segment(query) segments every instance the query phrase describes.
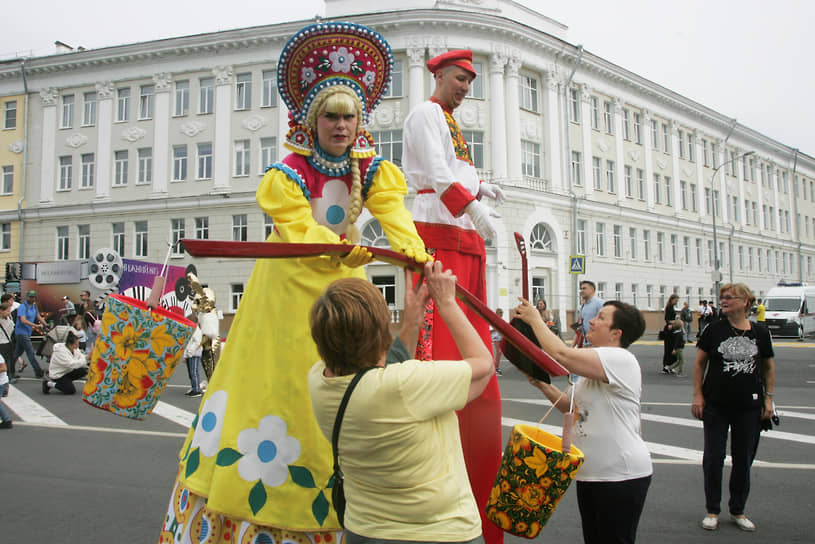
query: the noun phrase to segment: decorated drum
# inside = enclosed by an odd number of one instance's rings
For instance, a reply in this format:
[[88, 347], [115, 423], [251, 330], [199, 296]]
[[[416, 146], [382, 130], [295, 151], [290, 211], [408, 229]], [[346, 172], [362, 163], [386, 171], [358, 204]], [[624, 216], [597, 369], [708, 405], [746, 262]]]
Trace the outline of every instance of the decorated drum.
[[161, 308], [149, 309], [143, 301], [120, 295], [111, 295], [107, 297], [106, 310], [102, 319], [101, 330], [93, 349], [86, 383], [83, 392], [83, 400], [94, 406], [121, 416], [136, 419], [144, 419], [153, 409], [183, 354], [184, 348], [194, 332], [195, 326], [192, 322], [174, 313]]
[[536, 427], [520, 424], [513, 427], [503, 456], [502, 463], [486, 507], [487, 517], [496, 525], [507, 532], [530, 539], [536, 537], [547, 522], [584, 461], [584, 454], [573, 445], [569, 453], [562, 452], [560, 438]]

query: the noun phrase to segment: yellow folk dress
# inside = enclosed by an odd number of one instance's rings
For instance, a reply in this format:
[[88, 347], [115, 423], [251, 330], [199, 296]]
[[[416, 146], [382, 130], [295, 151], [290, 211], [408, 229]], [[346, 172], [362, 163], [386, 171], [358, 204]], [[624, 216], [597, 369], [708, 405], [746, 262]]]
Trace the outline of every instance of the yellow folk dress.
[[[336, 542], [342, 533], [330, 503], [333, 463], [330, 443], [323, 437], [312, 412], [307, 383], [308, 371], [320, 359], [309, 332], [308, 315], [311, 305], [329, 283], [343, 277], [364, 277], [364, 269], [341, 266], [324, 257], [293, 259], [258, 259], [248, 282], [218, 364], [180, 454], [179, 471], [159, 542], [238, 542], [243, 543], [296, 542], [319, 544]], [[273, 218], [275, 229], [267, 242], [339, 243], [345, 230], [351, 178], [348, 168], [329, 168], [313, 159], [291, 154], [268, 170], [256, 193], [261, 208]], [[359, 160], [365, 206], [380, 223], [393, 249], [410, 254], [424, 254], [424, 245], [402, 200], [407, 191], [403, 173], [394, 165], [377, 157]]]

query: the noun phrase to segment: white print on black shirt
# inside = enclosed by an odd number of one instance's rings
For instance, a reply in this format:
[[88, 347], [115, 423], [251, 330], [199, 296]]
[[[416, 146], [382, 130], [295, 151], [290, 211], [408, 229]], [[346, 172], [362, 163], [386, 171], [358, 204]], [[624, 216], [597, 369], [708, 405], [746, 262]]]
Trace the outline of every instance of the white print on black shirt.
[[741, 336], [737, 336], [728, 338], [720, 344], [718, 351], [722, 354], [723, 362], [723, 372], [732, 376], [740, 374], [753, 374], [756, 369], [756, 365], [758, 350], [754, 339]]

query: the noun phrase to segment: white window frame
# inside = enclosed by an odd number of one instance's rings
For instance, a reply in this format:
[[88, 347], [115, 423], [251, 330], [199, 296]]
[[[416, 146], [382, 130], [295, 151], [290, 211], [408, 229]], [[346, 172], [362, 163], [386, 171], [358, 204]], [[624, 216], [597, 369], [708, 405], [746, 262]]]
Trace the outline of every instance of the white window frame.
[[174, 93], [174, 111], [173, 116], [178, 117], [185, 116], [189, 113], [190, 91], [190, 80], [176, 80], [174, 83], [175, 92]]
[[249, 72], [236, 74], [235, 79], [235, 105], [234, 109], [237, 111], [242, 111], [251, 109], [252, 97], [252, 73]]
[[233, 177], [245, 177], [249, 175], [250, 171], [251, 141], [248, 139], [242, 139], [240, 140], [235, 140], [233, 149], [234, 164]]
[[614, 135], [614, 106], [612, 102], [608, 101], [604, 101], [604, 128], [606, 133], [610, 135]]
[[81, 224], [77, 226], [77, 259], [90, 259], [90, 243], [91, 241], [90, 224]]
[[462, 130], [462, 135], [467, 143], [470, 151], [470, 157], [476, 169], [484, 169], [484, 132], [480, 131]]
[[[391, 74], [391, 81], [386, 92], [383, 94], [383, 98], [398, 98], [403, 97], [404, 90], [403, 89], [403, 61], [399, 59], [394, 59]], [[374, 140], [378, 143], [378, 140]]]
[[520, 75], [519, 93], [520, 107], [525, 110], [537, 113], [539, 112], [538, 102], [538, 80], [533, 76], [525, 74]]
[[69, 260], [69, 250], [70, 246], [69, 235], [69, 226], [57, 226], [56, 231], [56, 253], [55, 260]]
[[593, 186], [594, 190], [602, 190], [602, 159], [596, 156], [592, 156], [592, 172]]
[[17, 100], [10, 100], [5, 102], [4, 101], [3, 124], [3, 130], [11, 130], [16, 128], [17, 122]]
[[616, 193], [616, 166], [615, 161], [611, 160], [606, 160], [606, 188], [609, 193]]
[[581, 117], [581, 93], [580, 89], [572, 87], [570, 90], [570, 103], [571, 117], [570, 121], [579, 125]]
[[472, 62], [473, 69], [476, 74], [476, 78], [471, 83], [466, 98], [477, 99], [485, 99], [483, 78], [484, 65], [483, 62], [477, 61]]
[[521, 141], [522, 174], [527, 177], [541, 178], [541, 147], [540, 143], [524, 140]]
[[60, 128], [65, 129], [69, 129], [73, 127], [74, 107], [74, 102], [75, 98], [73, 94], [61, 96], [61, 119]]
[[11, 223], [6, 222], [4, 223], [0, 223], [0, 251], [11, 251]]
[[260, 106], [263, 108], [273, 107], [277, 107], [277, 74], [276, 70], [264, 70], [262, 73], [262, 85], [261, 102]]
[[73, 158], [71, 155], [59, 156], [59, 180], [58, 191], [68, 191], [72, 189]]
[[638, 257], [638, 253], [637, 249], [638, 245], [637, 229], [634, 227], [629, 227], [629, 245], [630, 259], [635, 261]]
[[[381, 157], [392, 162], [401, 167], [401, 161], [403, 145], [403, 134], [401, 129], [392, 130], [372, 131], [371, 134], [376, 144], [376, 150]], [[483, 144], [478, 144], [482, 146], [479, 150], [479, 154], [483, 148]], [[472, 138], [474, 133], [469, 132]]]
[[[259, 160], [260, 168], [260, 174], [263, 175], [268, 167], [277, 162], [277, 137], [266, 137], [260, 139], [260, 162]], [[377, 142], [377, 151], [381, 152], [381, 148], [378, 140], [374, 140]]]
[[112, 240], [112, 248], [121, 256], [125, 256], [125, 243], [126, 239], [125, 230], [125, 222], [115, 222], [111, 224]]
[[134, 224], [134, 256], [139, 257], [147, 257], [149, 252], [148, 223], [147, 221], [136, 221]]
[[195, 217], [195, 239], [209, 239], [209, 217], [204, 216]]
[[185, 143], [180, 145], [175, 145], [172, 147], [173, 159], [173, 168], [172, 181], [186, 181], [188, 174], [188, 147]]
[[147, 184], [152, 183], [153, 177], [153, 152], [152, 148], [138, 148], [137, 153], [138, 163], [137, 184]]
[[577, 219], [576, 246], [577, 253], [581, 255], [586, 255], [586, 220], [582, 219]]
[[214, 110], [214, 87], [215, 85], [214, 78], [209, 77], [199, 79], [199, 95], [198, 114], [212, 114]]
[[9, 195], [13, 193], [14, 187], [14, 165], [3, 165], [2, 168], [2, 185], [0, 188], [0, 194]]
[[606, 257], [606, 241], [605, 222], [595, 222], [595, 254], [599, 257]]
[[613, 255], [616, 258], [622, 258], [623, 256], [622, 229], [622, 225], [615, 224], [613, 227], [612, 237]]
[[232, 217], [232, 241], [248, 241], [248, 216], [245, 214], [234, 214]]
[[244, 283], [234, 283], [230, 285], [230, 312], [237, 312], [240, 303], [244, 292]]
[[128, 183], [128, 178], [129, 154], [128, 150], [118, 150], [114, 152], [114, 173], [113, 186], [126, 186]]
[[96, 122], [97, 96], [97, 92], [85, 92], [83, 95], [83, 111], [82, 126], [94, 126]]
[[139, 120], [148, 120], [153, 118], [154, 109], [155, 85], [151, 84], [141, 85], [139, 92]]
[[182, 244], [178, 243], [182, 239], [186, 238], [185, 219], [183, 218], [171, 218], [170, 222], [171, 248], [171, 254], [177, 257], [185, 254]]
[[572, 151], [571, 156], [571, 161], [570, 165], [572, 182], [576, 186], [582, 186], [582, 179], [581, 175], [582, 169], [582, 156], [581, 152], [577, 151]]
[[[212, 167], [213, 163], [212, 146], [212, 142], [199, 142], [196, 146], [197, 155], [196, 168], [196, 180], [206, 180], [212, 178]], [[209, 152], [202, 152], [202, 148], [203, 150]]]
[[131, 87], [123, 87], [117, 89], [117, 107], [116, 122], [125, 122], [129, 121], [130, 115], [130, 97]]
[[95, 177], [95, 153], [86, 153], [81, 155], [81, 172], [80, 189], [89, 189], [94, 187]]

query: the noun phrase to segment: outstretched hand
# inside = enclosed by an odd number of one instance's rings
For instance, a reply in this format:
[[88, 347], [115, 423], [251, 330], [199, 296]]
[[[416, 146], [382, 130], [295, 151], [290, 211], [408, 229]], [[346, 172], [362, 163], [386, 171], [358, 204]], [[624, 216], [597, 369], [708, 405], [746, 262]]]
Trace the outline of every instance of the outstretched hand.
[[535, 306], [531, 305], [528, 301], [521, 297], [517, 297], [521, 304], [512, 310], [512, 317], [517, 317], [530, 325], [536, 322], [540, 322], [545, 324], [540, 313]]
[[456, 285], [457, 277], [449, 270], [443, 270], [443, 264], [439, 261], [425, 263], [425, 278], [429, 291], [431, 297], [438, 305], [446, 302], [455, 301]]

